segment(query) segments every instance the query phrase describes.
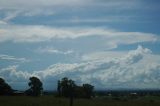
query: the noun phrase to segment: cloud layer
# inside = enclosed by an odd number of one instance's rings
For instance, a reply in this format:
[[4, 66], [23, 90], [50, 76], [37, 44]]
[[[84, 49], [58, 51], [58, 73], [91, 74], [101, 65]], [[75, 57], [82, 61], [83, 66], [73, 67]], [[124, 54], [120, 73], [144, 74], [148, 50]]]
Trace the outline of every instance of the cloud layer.
[[116, 48], [118, 44], [132, 44], [142, 42], [153, 42], [157, 40], [158, 40], [158, 35], [150, 33], [134, 32], [124, 32], [113, 30], [108, 29], [104, 28], [94, 28], [90, 27], [82, 28], [81, 27], [77, 28], [69, 27], [71, 28], [59, 28], [43, 26], [32, 26], [34, 25], [29, 26], [9, 25], [10, 26], [6, 25], [2, 27], [0, 27], [0, 38], [1, 36], [0, 42], [12, 41], [13, 42], [26, 42], [30, 43], [37, 42], [51, 41], [55, 39], [78, 39], [88, 37], [92, 38], [93, 37], [100, 37], [97, 39], [101, 40], [105, 40], [107, 42], [102, 41], [106, 47]]
[[[50, 16], [54, 17], [55, 15], [64, 14], [69, 14], [70, 20], [66, 18], [69, 16], [62, 18], [63, 17], [59, 17], [65, 20], [58, 20], [60, 21], [58, 22], [63, 21], [63, 23], [68, 21], [77, 22], [103, 22], [112, 22], [116, 21], [120, 22], [123, 20], [125, 23], [126, 19], [127, 21], [131, 20], [135, 22], [135, 18], [137, 18], [137, 15], [136, 17], [131, 15], [132, 19], [128, 19], [130, 16], [130, 14], [125, 14], [123, 15], [118, 13], [125, 12], [123, 11], [128, 12], [130, 9], [134, 14], [133, 10], [145, 10], [157, 8], [155, 9], [157, 10], [159, 6], [155, 6], [156, 3], [154, 3], [154, 7], [151, 2], [149, 5], [146, 5], [148, 2], [141, 0], [132, 0], [134, 1], [123, 0], [119, 1], [119, 0], [74, 0], [32, 0], [32, 2], [29, 2], [25, 0], [16, 0], [12, 1], [8, 0], [1, 0], [0, 3], [0, 11], [2, 14], [2, 20], [0, 16], [0, 23], [4, 22], [2, 23], [8, 22], [13, 19], [17, 17], [22, 17], [22, 18], [26, 17], [41, 16]], [[100, 17], [96, 17], [92, 16], [93, 12], [100, 13], [101, 13]], [[80, 16], [75, 13], [81, 13], [86, 14], [87, 17], [78, 17]], [[110, 15], [110, 13], [111, 11], [119, 14], [118, 17], [116, 16], [118, 15]], [[107, 13], [109, 14], [104, 17], [104, 14], [108, 14]], [[75, 20], [74, 17], [77, 17]], [[88, 12], [92, 12], [88, 14]], [[70, 15], [70, 12], [71, 13], [73, 14]], [[123, 16], [121, 17], [120, 15], [121, 15]], [[111, 18], [108, 17], [112, 16], [111, 17]], [[137, 21], [140, 22], [140, 21], [141, 20]]]
[[128, 5], [132, 6], [142, 1], [140, 0], [136, 0], [127, 2], [129, 1], [127, 0], [120, 0], [122, 1], [117, 0], [111, 1], [112, 0], [103, 1], [105, 0], [98, 1], [100, 0], [34, 0], [31, 2], [30, 2], [23, 0], [16, 0], [12, 1], [6, 0], [2, 0], [0, 1], [1, 7], [2, 8], [8, 8], [6, 9], [11, 8], [32, 8], [45, 7], [60, 6], [73, 6], [77, 5], [75, 6], [87, 5], [85, 4], [90, 5], [104, 5], [118, 7], [116, 6], [121, 6], [125, 4], [130, 4]]
[[29, 60], [25, 58], [19, 58], [12, 56], [0, 54], [0, 60], [5, 60], [19, 62], [28, 62]]
[[79, 63], [65, 64], [59, 63], [52, 65], [45, 69], [40, 71], [35, 71], [31, 73], [23, 71], [18, 70], [18, 66], [10, 66], [6, 68], [0, 70], [0, 75], [5, 78], [8, 82], [10, 82], [27, 81], [30, 76], [36, 76], [40, 78], [45, 83], [44, 86], [46, 86], [51, 83], [51, 86], [56, 86], [56, 81], [61, 78], [66, 76], [74, 79], [77, 83], [81, 84], [82, 83], [90, 83], [95, 85], [96, 89], [125, 88], [159, 88], [160, 76], [159, 69], [160, 71], [160, 56], [158, 55], [153, 55], [149, 49], [140, 46], [135, 50], [133, 50], [127, 53], [124, 53], [119, 57], [107, 59], [107, 58], [102, 59], [90, 60], [86, 60]]

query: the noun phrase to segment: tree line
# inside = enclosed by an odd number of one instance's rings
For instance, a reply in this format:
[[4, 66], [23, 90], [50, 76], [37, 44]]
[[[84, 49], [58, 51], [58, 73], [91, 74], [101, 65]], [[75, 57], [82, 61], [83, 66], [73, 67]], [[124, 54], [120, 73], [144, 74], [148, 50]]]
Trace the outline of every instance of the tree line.
[[74, 81], [70, 79], [69, 79], [66, 77], [65, 77], [60, 80], [58, 80], [57, 85], [58, 96], [61, 97], [71, 97], [73, 96], [77, 98], [92, 98], [90, 97], [94, 96], [94, 91], [93, 93], [94, 88], [95, 87], [89, 84], [84, 84], [81, 86], [76, 85]]
[[[62, 79], [57, 81], [57, 96], [60, 97], [66, 97], [71, 98], [72, 101], [72, 98], [92, 98], [90, 97], [94, 96], [94, 86], [90, 84], [82, 84], [82, 86], [78, 86], [73, 80], [66, 77], [62, 78]], [[29, 80], [29, 84], [28, 82], [29, 89], [27, 89], [24, 93], [25, 95], [32, 96], [39, 96], [43, 94], [43, 84], [40, 80], [39, 78], [35, 77], [30, 77]], [[13, 94], [15, 90], [13, 90], [11, 86], [7, 83], [5, 81], [3, 78], [0, 78], [0, 95], [11, 95]]]

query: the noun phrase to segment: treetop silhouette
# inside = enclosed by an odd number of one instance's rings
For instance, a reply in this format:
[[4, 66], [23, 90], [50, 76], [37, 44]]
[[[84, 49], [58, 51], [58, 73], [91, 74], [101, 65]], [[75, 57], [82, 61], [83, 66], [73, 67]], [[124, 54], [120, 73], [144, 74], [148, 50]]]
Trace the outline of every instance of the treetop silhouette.
[[43, 85], [41, 81], [39, 81], [41, 80], [36, 77], [31, 77], [29, 78], [30, 82], [28, 84], [30, 87], [30, 89], [26, 90], [26, 94], [28, 95], [37, 96], [41, 95], [43, 90]]
[[0, 95], [11, 95], [13, 92], [13, 90], [10, 85], [7, 84], [3, 78], [0, 78]]

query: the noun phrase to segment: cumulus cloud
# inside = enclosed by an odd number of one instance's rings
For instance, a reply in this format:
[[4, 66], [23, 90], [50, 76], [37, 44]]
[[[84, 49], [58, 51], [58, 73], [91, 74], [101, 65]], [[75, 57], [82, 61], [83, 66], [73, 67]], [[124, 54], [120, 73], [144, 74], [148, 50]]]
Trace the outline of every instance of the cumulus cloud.
[[160, 67], [159, 62], [160, 64], [160, 56], [158, 55], [153, 55], [150, 50], [141, 46], [140, 46], [135, 50], [133, 50], [127, 53], [125, 53], [121, 56], [117, 58], [109, 59], [105, 59], [105, 57], [102, 61], [101, 59], [93, 60], [83, 61], [80, 63], [65, 64], [59, 63], [52, 65], [45, 69], [40, 71], [35, 71], [31, 73], [22, 71], [16, 71], [18, 70], [16, 66], [12, 66], [0, 70], [0, 75], [3, 76], [9, 75], [11, 77], [6, 77], [6, 79], [9, 78], [24, 78], [31, 76], [38, 76], [42, 81], [46, 83], [46, 84], [51, 82], [54, 83], [59, 79], [66, 76], [76, 80], [77, 83], [90, 83], [94, 84], [97, 89], [118, 88], [159, 88], [159, 86], [160, 76], [159, 78], [160, 72], [159, 74]]
[[140, 60], [142, 59], [144, 54], [151, 53], [151, 50], [147, 49], [148, 48], [143, 48], [143, 47], [139, 45], [137, 49], [138, 50], [132, 51], [130, 51], [126, 57], [125, 57], [121, 59], [128, 60], [125, 62], [130, 63], [136, 63]]
[[15, 82], [19, 81], [17, 82], [23, 81], [21, 82], [26, 81], [27, 77], [28, 79], [30, 75], [31, 76], [29, 73], [22, 71], [17, 71], [17, 68], [20, 66], [16, 65], [12, 65], [14, 66], [9, 66], [6, 68], [4, 68], [0, 69], [0, 77], [6, 78], [7, 80], [7, 81], [12, 82], [16, 81]]

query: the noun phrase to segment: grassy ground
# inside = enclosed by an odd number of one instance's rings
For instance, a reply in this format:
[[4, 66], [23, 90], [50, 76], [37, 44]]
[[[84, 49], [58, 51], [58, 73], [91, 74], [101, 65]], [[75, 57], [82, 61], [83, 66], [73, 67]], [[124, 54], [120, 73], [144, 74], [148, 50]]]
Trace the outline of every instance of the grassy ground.
[[[127, 98], [114, 99], [112, 98], [96, 98], [88, 100], [89, 99], [75, 99], [74, 101], [74, 105], [72, 106], [160, 106], [160, 97], [153, 97], [149, 96], [151, 97], [139, 97], [135, 99]], [[0, 106], [69, 106], [69, 100], [64, 98], [56, 98], [53, 96], [45, 96], [37, 97], [19, 96], [0, 96]]]

